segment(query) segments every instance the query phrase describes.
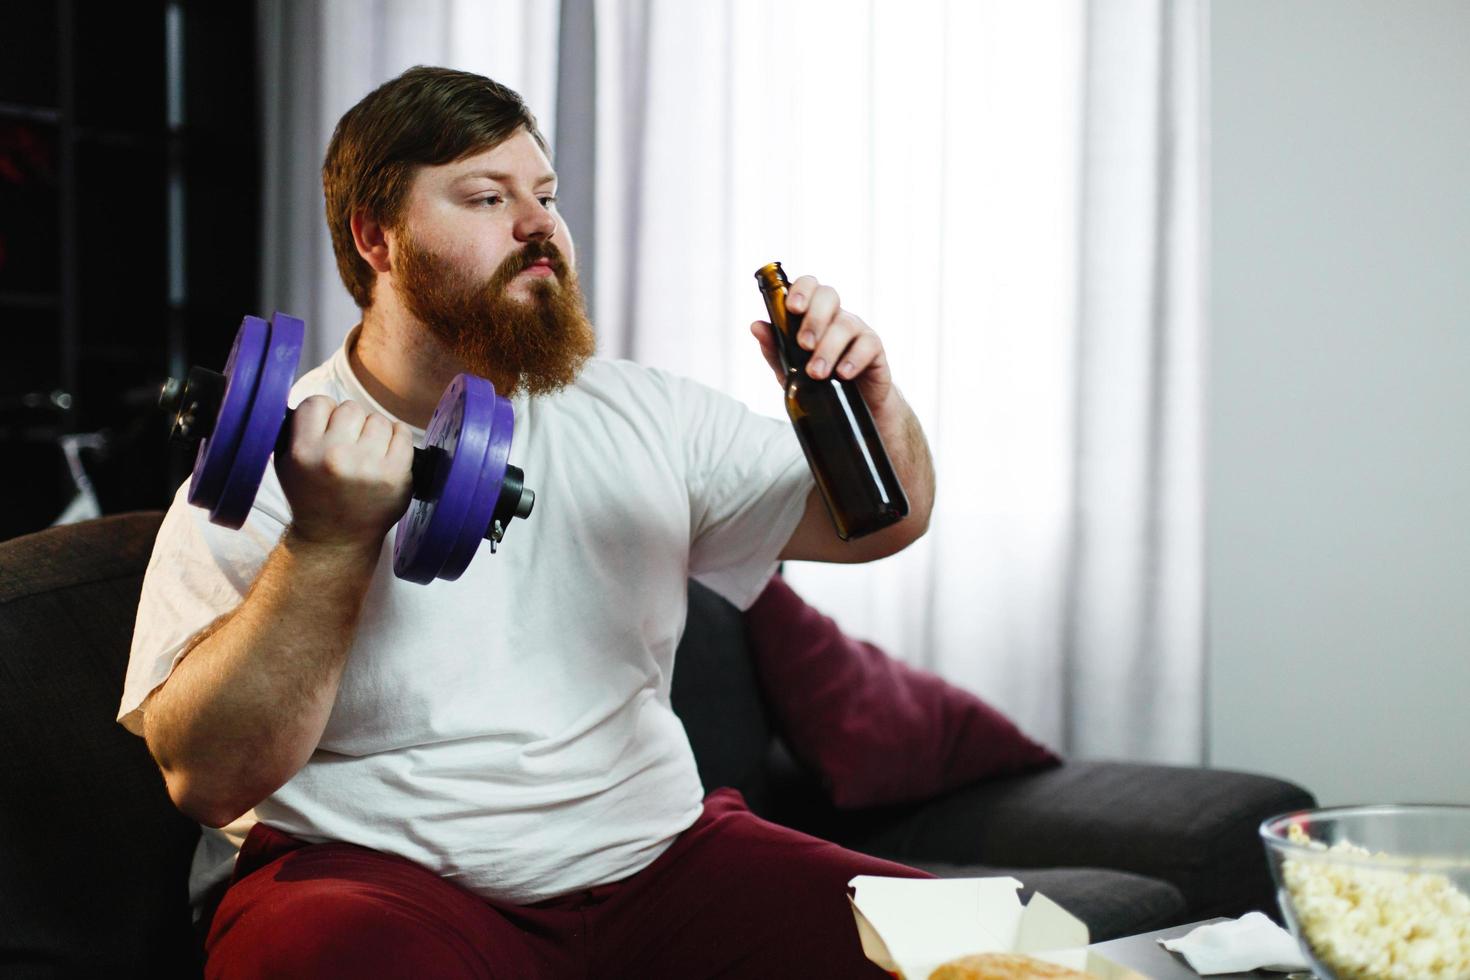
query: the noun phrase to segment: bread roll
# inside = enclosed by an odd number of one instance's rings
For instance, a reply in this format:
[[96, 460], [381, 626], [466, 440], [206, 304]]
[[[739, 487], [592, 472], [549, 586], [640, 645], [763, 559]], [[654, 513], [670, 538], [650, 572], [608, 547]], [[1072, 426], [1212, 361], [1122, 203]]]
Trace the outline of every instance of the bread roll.
[[927, 980], [1093, 980], [1090, 975], [1059, 965], [1020, 954], [1008, 953], [988, 953], [971, 955], [946, 962], [932, 972]]

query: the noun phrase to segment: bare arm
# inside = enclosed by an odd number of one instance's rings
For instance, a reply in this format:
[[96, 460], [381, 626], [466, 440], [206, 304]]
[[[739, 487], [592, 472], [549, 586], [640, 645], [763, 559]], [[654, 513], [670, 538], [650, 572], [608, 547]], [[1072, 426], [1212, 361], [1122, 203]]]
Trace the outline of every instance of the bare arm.
[[801, 520], [781, 553], [781, 560], [806, 560], [845, 563], [860, 563], [888, 556], [903, 549], [927, 532], [935, 494], [935, 474], [927, 441], [917, 419], [896, 388], [891, 388], [891, 398], [894, 404], [883, 410], [869, 402], [876, 426], [910, 504], [910, 515], [895, 524], [860, 538], [844, 541], [838, 537], [819, 490], [815, 488], [809, 493]]
[[274, 791], [303, 766], [316, 747], [329, 715], [377, 556], [377, 547], [364, 550], [309, 542], [290, 529], [269, 557], [242, 605], [214, 625], [193, 647], [150, 701], [144, 722], [145, 738], [163, 773], [172, 799], [187, 815], [207, 825], [222, 826]]
[[[806, 370], [814, 378], [838, 377], [857, 382], [911, 507], [907, 518], [878, 532], [847, 542], [838, 537], [819, 491], [814, 488], [807, 499], [803, 516], [780, 556], [784, 560], [808, 560], [832, 562], [864, 562], [894, 554], [926, 533], [934, 503], [935, 475], [928, 444], [918, 420], [893, 382], [883, 345], [875, 331], [855, 315], [841, 308], [837, 292], [806, 275], [793, 283], [786, 300], [788, 311], [804, 314], [798, 344], [813, 353]], [[759, 320], [751, 326], [779, 383], [784, 383], [771, 325]]]
[[228, 823], [290, 779], [311, 758], [329, 717], [385, 534], [407, 504], [412, 445], [410, 431], [349, 402], [336, 406], [325, 398], [304, 401], [296, 413], [291, 451], [276, 464], [295, 518], [239, 607], [205, 631], [148, 702], [143, 732], [176, 805], [188, 816], [213, 827]]

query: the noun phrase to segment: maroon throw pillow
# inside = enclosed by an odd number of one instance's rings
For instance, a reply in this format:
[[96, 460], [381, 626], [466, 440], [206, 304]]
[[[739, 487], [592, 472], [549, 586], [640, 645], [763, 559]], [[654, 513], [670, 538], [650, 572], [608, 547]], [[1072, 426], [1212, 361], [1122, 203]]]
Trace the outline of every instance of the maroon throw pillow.
[[857, 808], [926, 799], [985, 777], [995, 777], [1058, 764], [1058, 755], [1024, 735], [1012, 722], [977, 697], [932, 675], [894, 660], [876, 646], [846, 637], [834, 621], [805, 603], [781, 578], [775, 577], [745, 615], [751, 652], [762, 690], [794, 755], [817, 771], [836, 807]]

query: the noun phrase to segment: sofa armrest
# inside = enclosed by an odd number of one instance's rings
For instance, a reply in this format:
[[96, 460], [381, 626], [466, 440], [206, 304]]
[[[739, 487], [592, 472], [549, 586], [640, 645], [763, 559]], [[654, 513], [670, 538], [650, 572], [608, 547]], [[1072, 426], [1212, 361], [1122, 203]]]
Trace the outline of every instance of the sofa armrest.
[[1128, 871], [1166, 880], [1181, 890], [1194, 916], [1237, 915], [1254, 908], [1276, 915], [1273, 889], [1257, 828], [1265, 817], [1314, 805], [1313, 797], [1298, 786], [1270, 777], [1220, 770], [1126, 763], [1072, 761], [1052, 770], [974, 785], [910, 809], [846, 815], [838, 832], [846, 846], [903, 860], [1029, 867], [1098, 867]]

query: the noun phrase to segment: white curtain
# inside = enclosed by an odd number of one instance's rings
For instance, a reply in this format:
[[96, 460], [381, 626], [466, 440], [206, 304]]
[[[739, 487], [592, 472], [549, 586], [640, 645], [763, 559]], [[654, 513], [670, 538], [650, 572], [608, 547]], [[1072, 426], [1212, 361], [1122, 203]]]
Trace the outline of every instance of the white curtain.
[[829, 283], [884, 337], [899, 382], [929, 433], [940, 480], [931, 534], [903, 554], [868, 567], [792, 566], [787, 574], [802, 594], [849, 629], [990, 698], [1034, 733], [1074, 755], [1189, 762], [1202, 760], [1201, 459], [1201, 6], [1189, 0], [1099, 0], [1092, 2], [773, 0], [690, 4], [673, 0], [598, 0], [597, 322], [607, 350], [702, 379], [774, 415], [781, 398], [745, 327], [763, 312], [751, 273], [770, 259]]
[[1191, 762], [1202, 760], [1201, 464], [1203, 0], [1067, 0], [1032, 5], [1001, 0], [708, 0], [588, 0], [436, 3], [260, 0], [268, 113], [265, 301], [312, 318], [318, 359], [336, 345], [357, 314], [338, 281], [322, 219], [319, 165], [335, 119], [373, 86], [419, 61], [479, 70], [522, 91], [559, 148], [556, 159], [603, 352], [669, 368], [709, 383], [777, 416], [780, 394], [746, 329], [763, 310], [751, 273], [770, 259], [828, 282], [883, 335], [900, 384], [927, 430], [936, 459], [940, 491], [930, 535], [901, 555], [865, 567], [789, 566], [796, 588], [850, 630], [989, 698], [1031, 732], [1074, 756]]

